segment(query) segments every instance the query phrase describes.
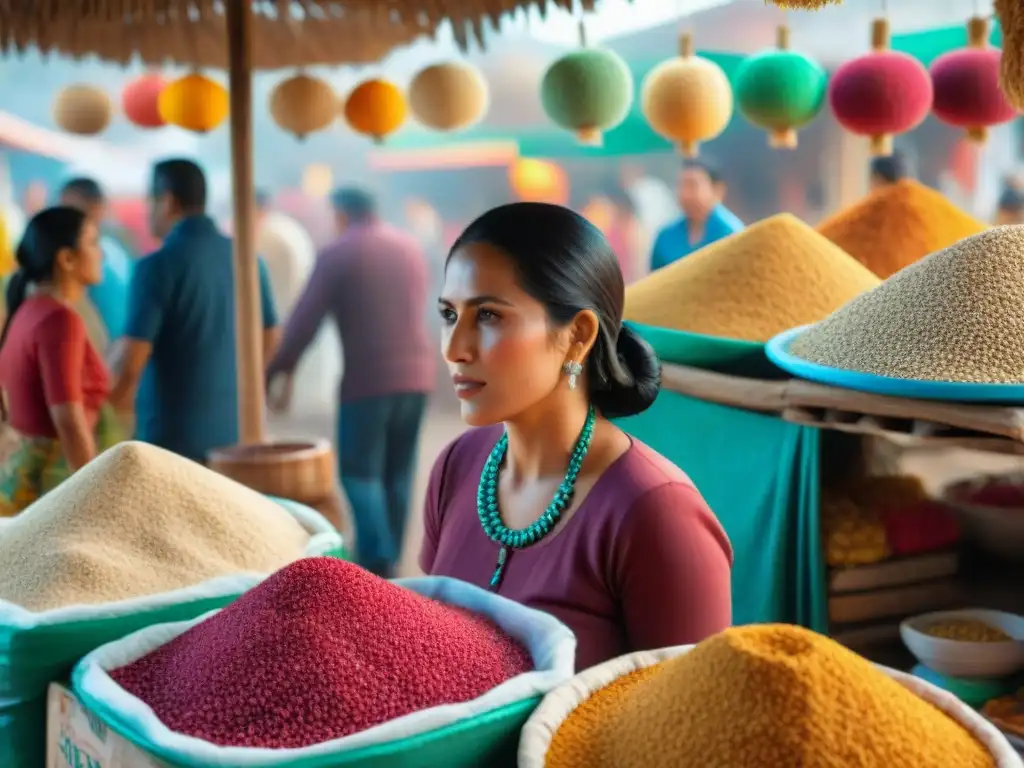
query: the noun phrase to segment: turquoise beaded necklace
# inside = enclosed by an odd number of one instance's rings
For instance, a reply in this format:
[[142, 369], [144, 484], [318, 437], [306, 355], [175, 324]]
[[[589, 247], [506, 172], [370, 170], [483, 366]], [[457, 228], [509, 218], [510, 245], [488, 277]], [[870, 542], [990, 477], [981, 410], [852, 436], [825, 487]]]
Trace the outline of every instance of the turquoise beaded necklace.
[[482, 472], [477, 498], [478, 516], [484, 531], [489, 539], [500, 545], [497, 557], [497, 563], [489, 584], [491, 590], [496, 591], [500, 588], [510, 549], [520, 549], [536, 543], [546, 537], [556, 526], [562, 515], [571, 503], [580, 469], [591, 444], [596, 417], [595, 410], [591, 407], [573, 449], [565, 476], [554, 497], [538, 520], [526, 528], [513, 530], [503, 524], [498, 504], [498, 483], [500, 467], [507, 453], [508, 443], [507, 433], [503, 434], [490, 453]]

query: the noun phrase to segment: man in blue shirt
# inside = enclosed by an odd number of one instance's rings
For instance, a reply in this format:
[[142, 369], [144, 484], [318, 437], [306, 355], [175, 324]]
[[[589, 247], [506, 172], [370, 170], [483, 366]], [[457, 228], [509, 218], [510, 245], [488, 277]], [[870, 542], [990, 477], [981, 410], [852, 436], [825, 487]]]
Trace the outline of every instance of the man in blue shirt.
[[651, 271], [664, 267], [718, 240], [740, 231], [744, 228], [743, 223], [721, 203], [726, 189], [716, 169], [700, 160], [686, 160], [680, 172], [678, 183], [678, 199], [683, 216], [662, 230], [655, 240], [651, 260]]
[[[60, 193], [60, 204], [80, 209], [93, 220], [101, 231], [100, 244], [103, 257], [101, 282], [88, 288], [88, 298], [104, 324], [108, 339], [113, 343], [123, 335], [127, 321], [129, 283], [133, 265], [133, 259], [117, 240], [104, 232], [104, 222], [106, 218], [107, 199], [100, 185], [92, 178], [78, 177], [66, 182]], [[106, 350], [98, 350], [103, 354]]]
[[[235, 444], [239, 439], [234, 276], [231, 242], [205, 213], [207, 193], [204, 172], [192, 161], [172, 158], [154, 166], [149, 204], [152, 233], [164, 242], [160, 249], [136, 263], [132, 278], [122, 371], [110, 399], [123, 409], [129, 405], [136, 389], [136, 438], [155, 444], [202, 463], [212, 449]], [[264, 356], [269, 361], [277, 342], [277, 319], [267, 271], [261, 260], [259, 273], [264, 331]]]

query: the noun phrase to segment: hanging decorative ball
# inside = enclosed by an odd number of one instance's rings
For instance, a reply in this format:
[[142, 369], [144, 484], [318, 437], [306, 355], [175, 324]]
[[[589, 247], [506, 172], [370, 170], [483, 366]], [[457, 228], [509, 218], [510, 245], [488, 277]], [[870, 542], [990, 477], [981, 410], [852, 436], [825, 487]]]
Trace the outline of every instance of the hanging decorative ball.
[[467, 128], [479, 122], [486, 114], [489, 104], [488, 86], [481, 72], [468, 64], [460, 62], [446, 62], [432, 65], [422, 70], [413, 78], [408, 91], [409, 105], [414, 117], [425, 126], [440, 131], [452, 131]]
[[344, 104], [343, 113], [346, 121], [352, 129], [361, 134], [369, 136], [378, 144], [382, 143], [386, 137], [399, 129], [405, 122], [408, 112], [408, 104], [400, 88], [392, 82], [381, 79], [370, 79], [359, 84], [349, 95]]
[[160, 114], [158, 105], [160, 94], [168, 83], [159, 73], [149, 72], [129, 82], [121, 92], [121, 104], [124, 115], [135, 126], [146, 129], [153, 129], [163, 127], [166, 123]]
[[191, 73], [173, 81], [161, 91], [158, 101], [159, 113], [166, 123], [196, 133], [205, 134], [218, 127], [227, 119], [229, 112], [229, 98], [227, 90], [216, 81], [197, 73]]
[[968, 22], [968, 47], [943, 54], [930, 67], [934, 93], [933, 112], [939, 120], [953, 126], [966, 129], [969, 140], [981, 143], [986, 139], [987, 127], [1007, 122], [1015, 118], [1018, 114], [999, 87], [999, 74], [1002, 51], [988, 45], [989, 25], [987, 18], [975, 17]]
[[746, 59], [737, 71], [734, 81], [735, 96], [738, 110], [749, 122], [768, 131], [770, 145], [774, 148], [794, 148], [798, 146], [797, 129], [811, 122], [823, 108], [827, 87], [827, 75], [824, 68], [807, 56], [789, 49], [789, 28], [783, 25], [778, 28], [776, 48], [756, 54]]
[[700, 143], [715, 138], [727, 127], [733, 112], [733, 92], [727, 75], [718, 65], [708, 59], [694, 54], [692, 36], [686, 34], [680, 38], [680, 56], [659, 64], [645, 77], [641, 90], [641, 104], [643, 112], [652, 129], [661, 136], [677, 144], [687, 157], [696, 157]]
[[543, 202], [564, 205], [569, 201], [569, 184], [567, 176], [561, 167], [551, 162], [532, 158], [523, 158], [514, 162], [509, 169], [509, 183], [518, 201]]
[[889, 25], [885, 19], [876, 19], [872, 25], [872, 51], [841, 65], [835, 72], [829, 84], [828, 94], [830, 105], [839, 123], [851, 133], [870, 137], [872, 154], [886, 157], [893, 152], [892, 135], [910, 131], [924, 121], [932, 106], [933, 94], [931, 80], [925, 67], [911, 55], [889, 49]]
[[67, 133], [85, 136], [94, 136], [104, 131], [110, 123], [113, 115], [113, 104], [106, 92], [99, 88], [86, 84], [75, 84], [66, 87], [59, 92], [53, 106], [53, 117], [56, 124]]
[[546, 71], [541, 82], [541, 103], [549, 119], [559, 126], [575, 133], [581, 143], [592, 146], [601, 146], [603, 133], [621, 124], [628, 114], [633, 102], [634, 86], [632, 74], [626, 62], [618, 55], [608, 50], [584, 48], [570, 53], [553, 62]]
[[338, 99], [333, 89], [325, 80], [300, 73], [277, 84], [271, 93], [269, 107], [272, 118], [279, 127], [301, 140], [311, 134], [329, 127], [337, 117], [338, 109]]

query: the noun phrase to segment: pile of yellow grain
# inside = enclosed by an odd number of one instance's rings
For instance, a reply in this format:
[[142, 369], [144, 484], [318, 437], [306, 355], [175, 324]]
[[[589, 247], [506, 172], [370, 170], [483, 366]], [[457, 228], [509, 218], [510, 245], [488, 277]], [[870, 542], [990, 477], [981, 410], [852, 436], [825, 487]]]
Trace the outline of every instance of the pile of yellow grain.
[[703, 642], [689, 653], [633, 673], [598, 691], [576, 708], [556, 730], [544, 764], [549, 768], [812, 768], [917, 768], [949, 766], [960, 768], [995, 768], [994, 758], [963, 726], [855, 654], [827, 638], [802, 628], [785, 625], [760, 625], [729, 629]]
[[279, 505], [229, 479], [158, 447], [129, 441], [107, 451], [0, 529], [0, 598], [34, 611], [84, 604], [97, 604], [156, 594], [190, 586], [212, 578], [246, 572], [270, 573], [301, 557], [311, 535]]
[[931, 255], [896, 274], [871, 291], [860, 296], [792, 341], [790, 352], [801, 358], [831, 367], [902, 379], [986, 383], [1024, 383], [1024, 225], [993, 228]]
[[762, 221], [655, 272], [626, 288], [625, 319], [643, 324], [727, 338], [763, 342], [793, 327], [817, 322], [859, 294], [876, 286], [879, 281], [873, 274], [803, 222], [789, 214], [780, 214]]
[[987, 229], [987, 225], [956, 206], [940, 193], [913, 180], [903, 180], [897, 183], [880, 188], [857, 203], [835, 214], [819, 225], [818, 231], [883, 279], [928, 255]]

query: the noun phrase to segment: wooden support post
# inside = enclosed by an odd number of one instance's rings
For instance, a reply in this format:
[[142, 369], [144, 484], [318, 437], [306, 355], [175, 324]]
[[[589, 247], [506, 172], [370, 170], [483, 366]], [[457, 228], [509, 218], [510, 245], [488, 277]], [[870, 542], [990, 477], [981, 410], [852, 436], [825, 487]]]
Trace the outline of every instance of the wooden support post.
[[229, 71], [230, 115], [234, 218], [234, 262], [236, 317], [237, 378], [239, 390], [239, 410], [240, 442], [245, 445], [265, 442], [264, 393], [263, 328], [255, 238], [255, 209], [252, 110], [252, 0], [233, 0], [225, 4]]

